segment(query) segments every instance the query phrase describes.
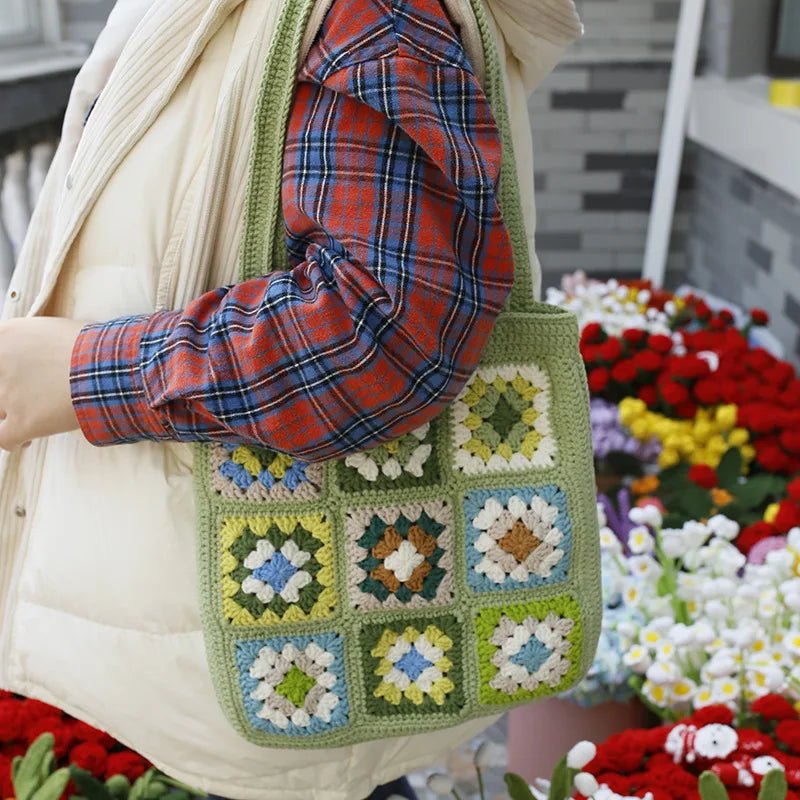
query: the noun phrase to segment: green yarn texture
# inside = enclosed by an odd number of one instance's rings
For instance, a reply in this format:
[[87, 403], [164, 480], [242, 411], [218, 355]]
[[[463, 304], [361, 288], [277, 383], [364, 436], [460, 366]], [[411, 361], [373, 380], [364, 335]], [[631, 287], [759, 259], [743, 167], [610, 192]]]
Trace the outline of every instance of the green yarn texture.
[[[455, 402], [427, 426], [366, 452], [309, 466], [265, 449], [195, 444], [194, 483], [197, 512], [199, 586], [208, 663], [219, 702], [234, 728], [252, 744], [276, 748], [326, 748], [450, 727], [568, 690], [584, 676], [593, 660], [601, 622], [599, 547], [587, 387], [574, 314], [533, 300], [529, 255], [498, 53], [481, 0], [470, 0], [481, 33], [486, 59], [486, 89], [504, 142], [499, 197], [513, 247], [516, 279], [505, 308], [497, 320], [479, 366]], [[280, 201], [283, 149], [293, 95], [296, 58], [314, 0], [286, 0], [266, 64], [257, 105], [239, 270], [241, 280], [287, 266]]]

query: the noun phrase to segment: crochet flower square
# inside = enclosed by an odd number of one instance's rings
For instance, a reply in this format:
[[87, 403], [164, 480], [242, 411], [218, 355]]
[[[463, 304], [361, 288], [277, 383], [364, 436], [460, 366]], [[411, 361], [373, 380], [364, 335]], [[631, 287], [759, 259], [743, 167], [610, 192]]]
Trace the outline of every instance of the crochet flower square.
[[306, 736], [322, 733], [347, 724], [349, 716], [349, 704], [346, 686], [343, 641], [339, 635], [331, 632], [308, 636], [282, 637], [257, 641], [242, 641], [237, 643], [236, 656], [245, 710], [251, 724], [259, 730], [291, 736]]
[[323, 482], [324, 470], [322, 464], [310, 464], [294, 459], [288, 455], [259, 447], [215, 443], [211, 450], [211, 483], [216, 492], [227, 498], [257, 502], [292, 500], [313, 500], [320, 497]]
[[220, 534], [222, 582], [222, 609], [225, 620], [236, 625], [272, 625], [320, 618], [332, 614], [336, 600], [335, 595], [330, 520], [324, 513], [308, 515], [229, 517], [224, 519]]
[[396, 439], [361, 452], [349, 455], [337, 461], [336, 465], [338, 485], [348, 492], [438, 484], [440, 473], [435, 443], [435, 432], [438, 421], [426, 424]]
[[461, 649], [462, 633], [456, 619], [450, 616], [419, 619], [409, 622], [397, 622], [366, 626], [362, 632], [361, 643], [367, 687], [366, 705], [370, 714], [391, 715], [409, 712], [456, 712], [464, 703], [461, 664]]
[[451, 409], [454, 468], [470, 475], [551, 467], [554, 463], [556, 444], [551, 428], [549, 407], [551, 394], [550, 382], [546, 373], [534, 364], [479, 368], [460, 392]]
[[577, 603], [570, 597], [562, 596], [500, 608], [487, 608], [478, 612], [476, 619], [478, 638], [481, 701], [488, 704], [510, 704], [566, 690], [577, 679], [579, 667], [580, 613]]
[[350, 601], [354, 607], [360, 609], [416, 608], [424, 606], [446, 604], [453, 599], [453, 510], [450, 503], [439, 500], [386, 507], [352, 509], [347, 512], [345, 523], [347, 538]]
[[562, 582], [567, 579], [572, 547], [572, 525], [567, 512], [567, 501], [564, 492], [553, 484], [535, 488], [529, 487], [474, 491], [466, 495], [464, 506], [466, 529], [467, 563], [467, 583], [477, 591], [508, 590]]

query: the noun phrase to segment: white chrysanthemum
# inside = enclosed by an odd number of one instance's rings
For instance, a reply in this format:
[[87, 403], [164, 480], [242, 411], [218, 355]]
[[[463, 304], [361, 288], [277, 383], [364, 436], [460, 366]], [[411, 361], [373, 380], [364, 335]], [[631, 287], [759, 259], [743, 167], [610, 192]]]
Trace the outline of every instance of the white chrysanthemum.
[[674, 684], [671, 688], [673, 701], [680, 705], [691, 703], [697, 691], [697, 684], [689, 678], [683, 677]]
[[738, 523], [724, 516], [719, 514], [711, 517], [708, 521], [707, 524], [714, 534], [719, 537], [728, 541], [732, 541], [736, 539], [740, 531], [740, 527]]
[[693, 706], [696, 710], [707, 706], [712, 705], [716, 702], [714, 698], [711, 686], [705, 685], [700, 685], [695, 693], [693, 700]]
[[716, 679], [712, 684], [712, 695], [716, 702], [724, 704], [736, 700], [740, 696], [741, 690], [741, 686], [738, 681], [729, 677]]
[[641, 645], [633, 645], [623, 656], [623, 663], [627, 666], [634, 672], [638, 674], [644, 674], [648, 669], [652, 662], [648, 649]]
[[619, 539], [610, 528], [606, 527], [600, 528], [600, 545], [602, 550], [617, 555], [622, 554], [622, 545]]
[[651, 504], [640, 507], [636, 507], [630, 510], [629, 515], [630, 520], [637, 525], [648, 526], [654, 529], [660, 529], [663, 523], [663, 518], [657, 507]]
[[800, 656], [800, 631], [794, 630], [784, 634], [782, 645], [791, 655]]
[[676, 683], [683, 677], [677, 664], [673, 662], [663, 661], [659, 661], [654, 663], [647, 669], [646, 674], [647, 680], [656, 685], [671, 686]]
[[666, 529], [661, 532], [661, 544], [664, 554], [668, 557], [674, 559], [682, 558], [688, 552], [690, 545], [688, 538], [684, 535], [682, 530], [670, 529]]
[[645, 526], [641, 525], [632, 529], [629, 533], [628, 542], [628, 546], [631, 552], [635, 554], [649, 554], [653, 552], [655, 548], [655, 540], [649, 529]]

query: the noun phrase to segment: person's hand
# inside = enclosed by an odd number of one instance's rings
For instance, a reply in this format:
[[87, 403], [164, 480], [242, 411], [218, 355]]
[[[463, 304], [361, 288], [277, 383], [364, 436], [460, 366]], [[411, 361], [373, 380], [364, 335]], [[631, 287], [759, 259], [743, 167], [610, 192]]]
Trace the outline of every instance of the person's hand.
[[71, 400], [69, 378], [72, 349], [78, 334], [85, 322], [56, 317], [30, 317], [0, 322], [0, 449], [11, 451], [21, 448], [36, 438], [77, 429], [78, 423]]

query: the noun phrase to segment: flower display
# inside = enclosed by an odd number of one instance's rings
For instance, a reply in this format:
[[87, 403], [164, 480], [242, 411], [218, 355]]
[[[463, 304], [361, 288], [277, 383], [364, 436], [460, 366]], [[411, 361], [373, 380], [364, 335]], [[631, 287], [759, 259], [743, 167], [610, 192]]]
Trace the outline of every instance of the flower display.
[[[654, 800], [724, 800], [797, 800], [800, 796], [800, 718], [795, 708], [779, 695], [767, 694], [738, 715], [725, 705], [711, 705], [673, 723], [649, 729], [632, 729], [612, 736], [593, 750], [580, 742], [558, 766], [549, 787], [551, 800], [574, 798], [597, 800], [625, 800], [629, 798], [650, 798]], [[574, 760], [572, 756], [579, 748], [592, 758]]]
[[[23, 698], [5, 691], [0, 691], [0, 798], [20, 797], [12, 778], [12, 765], [15, 758], [25, 756], [45, 764], [47, 752], [54, 756], [53, 770], [79, 770], [79, 776], [85, 771], [84, 781], [94, 779], [93, 788], [116, 785], [117, 800], [125, 800], [132, 784], [145, 777], [157, 774], [148, 760], [124, 746], [109, 735], [65, 714], [58, 709], [37, 700]], [[171, 800], [186, 800], [190, 797], [203, 795], [164, 776], [159, 776], [158, 789], [153, 788], [147, 796], [155, 799], [168, 794]], [[63, 782], [64, 787], [53, 799], [84, 795], [85, 783], [78, 792], [67, 776]], [[47, 776], [37, 769], [37, 775]]]

